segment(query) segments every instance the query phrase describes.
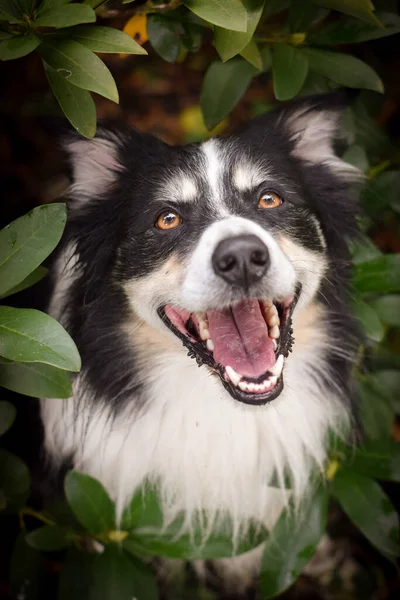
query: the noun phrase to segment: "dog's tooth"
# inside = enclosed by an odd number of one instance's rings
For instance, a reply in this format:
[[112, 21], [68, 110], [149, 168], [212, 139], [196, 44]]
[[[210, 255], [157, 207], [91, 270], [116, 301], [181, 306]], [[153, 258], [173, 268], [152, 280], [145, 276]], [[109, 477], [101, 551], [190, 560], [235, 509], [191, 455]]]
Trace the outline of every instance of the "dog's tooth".
[[209, 351], [213, 352], [214, 350], [214, 344], [211, 338], [210, 337], [207, 341], [206, 346]]
[[260, 392], [263, 388], [263, 386], [259, 384], [254, 384], [254, 390], [258, 392]]
[[283, 367], [284, 361], [284, 355], [280, 354], [274, 366], [270, 368], [269, 367], [269, 372], [278, 379], [280, 375], [281, 375]]
[[254, 383], [250, 383], [247, 385], [247, 389], [252, 392], [256, 391], [255, 390], [255, 385]]
[[229, 378], [234, 385], [243, 388], [239, 385], [242, 378], [242, 375], [238, 374], [231, 366], [226, 366], [226, 373], [228, 374]]
[[205, 321], [201, 321], [200, 323], [199, 321], [199, 326], [200, 336], [203, 341], [207, 340], [211, 337], [210, 334], [209, 330]]
[[239, 387], [242, 391], [246, 391], [247, 389], [247, 383], [242, 381], [240, 381], [238, 385]]
[[272, 339], [272, 340], [274, 351], [276, 351], [276, 350], [278, 346], [278, 345], [275, 339]]
[[278, 325], [274, 325], [274, 326], [270, 328], [269, 333], [269, 337], [273, 339], [278, 339], [280, 335], [280, 331]]
[[206, 321], [207, 319], [206, 313], [202, 312], [197, 312], [196, 315], [198, 319], [199, 323], [201, 321]]
[[278, 377], [274, 375], [269, 378], [269, 382], [271, 386], [276, 384], [277, 382]]

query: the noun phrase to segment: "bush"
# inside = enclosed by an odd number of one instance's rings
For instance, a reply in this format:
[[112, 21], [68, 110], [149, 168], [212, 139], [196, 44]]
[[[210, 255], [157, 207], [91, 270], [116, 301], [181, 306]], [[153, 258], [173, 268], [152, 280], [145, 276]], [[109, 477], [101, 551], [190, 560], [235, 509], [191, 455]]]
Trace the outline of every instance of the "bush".
[[[398, 353], [400, 318], [400, 254], [382, 252], [369, 236], [381, 226], [399, 227], [400, 150], [372, 118], [385, 87], [373, 68], [358, 58], [358, 44], [400, 33], [400, 17], [393, 12], [377, 11], [369, 0], [317, 0], [313, 1], [241, 0], [137, 1], [127, 9], [118, 4], [117, 13], [125, 23], [123, 31], [95, 23], [109, 16], [101, 0], [73, 3], [68, 0], [0, 0], [0, 60], [13, 60], [37, 51], [56, 101], [73, 126], [88, 139], [96, 134], [96, 110], [90, 91], [118, 103], [118, 93], [113, 77], [96, 52], [146, 54], [142, 46], [148, 38], [152, 50], [168, 62], [183, 61], [189, 52], [204, 56], [206, 64], [200, 102], [206, 128], [211, 130], [225, 120], [256, 77], [265, 82], [271, 77], [275, 99], [286, 100], [308, 93], [320, 93], [344, 86], [366, 90], [346, 112], [342, 127], [349, 146], [342, 158], [365, 172], [366, 182], [362, 192], [361, 240], [352, 248], [354, 264], [352, 286], [354, 309], [366, 336], [355, 371], [364, 441], [354, 450], [332, 437], [330, 459], [324, 474], [312, 473], [317, 491], [302, 510], [302, 521], [296, 521], [289, 505], [272, 533], [256, 528], [234, 549], [229, 521], [221, 524], [206, 541], [179, 535], [181, 520], [163, 528], [157, 497], [151, 488], [138, 493], [124, 514], [118, 529], [114, 506], [101, 484], [87, 475], [70, 471], [65, 480], [65, 504], [36, 511], [30, 505], [30, 473], [21, 459], [6, 450], [0, 450], [0, 508], [3, 520], [21, 525], [13, 552], [10, 582], [11, 595], [25, 594], [24, 598], [43, 598], [43, 561], [39, 551], [61, 563], [57, 597], [61, 600], [72, 597], [120, 600], [149, 600], [159, 597], [154, 575], [143, 559], [154, 556], [191, 559], [231, 556], [265, 543], [259, 586], [261, 598], [276, 597], [295, 581], [311, 557], [326, 528], [328, 500], [337, 501], [353, 523], [379, 552], [392, 561], [400, 554], [398, 518], [390, 499], [376, 480], [400, 482], [400, 445], [391, 438], [392, 427], [399, 412], [400, 360]], [[79, 371], [80, 359], [73, 341], [57, 322], [39, 311], [2, 305], [0, 309], [0, 386], [33, 397], [67, 398], [72, 394], [68, 371]], [[0, 297], [12, 302], [14, 294], [37, 283], [47, 272], [41, 264], [59, 242], [67, 218], [64, 204], [41, 205], [0, 231]], [[17, 411], [8, 400], [0, 401], [0, 436], [12, 427]], [[390, 2], [375, 2], [385, 8]], [[269, 110], [269, 104], [257, 110]]]

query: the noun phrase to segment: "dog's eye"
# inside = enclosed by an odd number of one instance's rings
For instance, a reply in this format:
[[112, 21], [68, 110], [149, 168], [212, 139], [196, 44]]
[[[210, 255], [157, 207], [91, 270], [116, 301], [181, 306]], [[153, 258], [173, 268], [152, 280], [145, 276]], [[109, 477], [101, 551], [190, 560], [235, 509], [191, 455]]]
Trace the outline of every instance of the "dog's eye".
[[275, 208], [281, 205], [283, 202], [282, 198], [275, 193], [273, 192], [267, 192], [262, 194], [260, 198], [258, 203], [259, 207], [264, 209], [267, 208]]
[[167, 230], [172, 229], [178, 227], [182, 222], [182, 218], [177, 214], [171, 211], [166, 211], [161, 213], [157, 219], [155, 225], [158, 229]]

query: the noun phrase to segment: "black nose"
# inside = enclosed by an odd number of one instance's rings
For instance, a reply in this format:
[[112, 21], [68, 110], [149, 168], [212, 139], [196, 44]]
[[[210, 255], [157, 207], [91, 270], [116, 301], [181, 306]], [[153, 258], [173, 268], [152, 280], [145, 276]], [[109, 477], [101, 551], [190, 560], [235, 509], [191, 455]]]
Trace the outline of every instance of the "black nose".
[[239, 235], [239, 236], [228, 238], [220, 242], [214, 252], [212, 259], [213, 268], [216, 274], [224, 279], [228, 283], [237, 285], [247, 289], [253, 284], [259, 281], [268, 269], [270, 262], [268, 250], [264, 243], [256, 235]]

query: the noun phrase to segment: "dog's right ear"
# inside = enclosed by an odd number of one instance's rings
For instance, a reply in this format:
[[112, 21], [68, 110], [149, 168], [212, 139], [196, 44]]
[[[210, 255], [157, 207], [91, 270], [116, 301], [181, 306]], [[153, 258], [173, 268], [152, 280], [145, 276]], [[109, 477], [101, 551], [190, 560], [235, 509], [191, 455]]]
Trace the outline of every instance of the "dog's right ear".
[[69, 195], [79, 202], [88, 199], [101, 196], [111, 188], [119, 173], [125, 169], [121, 159], [121, 152], [123, 144], [123, 138], [117, 133], [105, 127], [99, 127], [95, 138], [90, 140], [71, 133], [64, 137], [63, 146], [68, 155], [72, 176], [72, 185], [69, 191]]

